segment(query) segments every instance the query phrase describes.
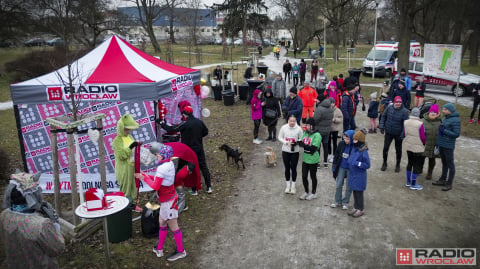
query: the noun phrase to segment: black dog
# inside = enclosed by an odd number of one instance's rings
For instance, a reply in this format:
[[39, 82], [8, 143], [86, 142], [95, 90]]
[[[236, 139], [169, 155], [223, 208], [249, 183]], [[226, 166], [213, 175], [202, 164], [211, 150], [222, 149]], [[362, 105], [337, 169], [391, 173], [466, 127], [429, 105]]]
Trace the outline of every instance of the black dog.
[[239, 162], [241, 162], [244, 170], [245, 168], [242, 156], [242, 152], [239, 152], [238, 149], [234, 149], [230, 147], [226, 144], [224, 144], [220, 146], [219, 149], [224, 151], [226, 152], [227, 162], [228, 164], [230, 160], [230, 158], [234, 161], [237, 166], [237, 169], [241, 168], [240, 167]]

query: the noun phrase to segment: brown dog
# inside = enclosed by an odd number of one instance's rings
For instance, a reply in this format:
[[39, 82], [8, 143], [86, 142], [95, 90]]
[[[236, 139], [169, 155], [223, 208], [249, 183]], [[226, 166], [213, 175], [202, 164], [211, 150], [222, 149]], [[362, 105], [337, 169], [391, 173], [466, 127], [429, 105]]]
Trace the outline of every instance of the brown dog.
[[276, 157], [274, 151], [272, 147], [267, 147], [268, 152], [265, 152], [265, 163], [267, 167], [275, 167], [277, 164]]

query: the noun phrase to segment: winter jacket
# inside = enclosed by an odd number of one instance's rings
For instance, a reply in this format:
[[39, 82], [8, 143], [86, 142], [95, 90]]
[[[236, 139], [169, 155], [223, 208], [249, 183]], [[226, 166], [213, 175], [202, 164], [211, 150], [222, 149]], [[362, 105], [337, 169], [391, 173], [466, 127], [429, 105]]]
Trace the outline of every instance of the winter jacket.
[[405, 107], [401, 106], [400, 108], [396, 109], [393, 104], [389, 104], [382, 115], [380, 122], [379, 128], [384, 129], [387, 134], [395, 136], [399, 136], [403, 135], [404, 121], [409, 118], [408, 111]]
[[436, 144], [441, 147], [449, 149], [455, 149], [455, 144], [456, 140], [460, 135], [461, 129], [461, 125], [458, 112], [455, 111], [450, 114], [445, 116], [440, 125], [437, 139]]
[[[281, 116], [281, 110], [279, 102], [277, 98], [273, 96], [272, 91], [271, 89], [267, 88], [265, 91], [265, 104], [262, 109], [263, 111], [263, 123], [267, 126], [276, 126], [278, 120]], [[268, 108], [269, 109], [276, 111], [277, 117], [273, 118], [271, 118], [267, 117], [265, 112]], [[267, 95], [268, 91], [272, 95], [268, 96]]]
[[[299, 152], [299, 147], [298, 142], [302, 140], [301, 139], [303, 135], [303, 131], [301, 127], [297, 124], [296, 123], [294, 127], [290, 127], [288, 123], [281, 127], [278, 136], [278, 141], [283, 144], [282, 145], [282, 151], [290, 153]], [[291, 145], [287, 145], [287, 142], [292, 142], [296, 143], [294, 147], [294, 151], [291, 151]]]
[[292, 65], [289, 61], [288, 63], [284, 63], [283, 68], [283, 72], [285, 73], [289, 73], [292, 69]]
[[411, 91], [412, 83], [412, 81], [408, 75], [406, 75], [402, 77], [401, 75], [400, 80], [403, 80], [405, 83], [405, 89], [409, 92]]
[[348, 180], [348, 184], [352, 190], [357, 191], [365, 191], [367, 182], [367, 171], [370, 167], [370, 162], [367, 145], [364, 144], [357, 145], [359, 146], [354, 145], [351, 153], [348, 160], [349, 166]]
[[344, 121], [349, 121], [351, 117], [355, 114], [355, 107], [353, 97], [348, 91], [344, 91], [343, 95], [342, 96], [341, 110], [343, 114], [343, 117]]
[[337, 107], [335, 107], [334, 111], [333, 120], [331, 126], [331, 132], [333, 132], [340, 131], [343, 126], [343, 115], [341, 110]]
[[279, 79], [275, 79], [272, 84], [272, 88], [273, 96], [275, 97], [283, 100], [286, 96], [286, 84], [284, 80], [283, 79], [277, 80]]
[[423, 153], [425, 148], [424, 144], [425, 142], [425, 134], [423, 124], [419, 117], [410, 116], [410, 118], [404, 122], [405, 138], [403, 143], [406, 150], [415, 153]]
[[292, 76], [295, 77], [299, 77], [300, 69], [299, 65], [294, 65], [292, 68]]
[[301, 119], [303, 107], [303, 104], [301, 100], [297, 95], [293, 99], [289, 96], [288, 96], [285, 101], [282, 105], [282, 110], [285, 118], [286, 118], [291, 114], [295, 115], [297, 122], [300, 118]]
[[306, 107], [312, 107], [315, 105], [315, 101], [317, 97], [317, 93], [316, 90], [310, 87], [305, 87], [299, 91], [298, 94], [298, 95], [302, 101], [303, 106]]
[[372, 101], [370, 101], [367, 113], [367, 116], [370, 118], [375, 118], [375, 120], [378, 116], [378, 112], [379, 102], [374, 100]]
[[203, 137], [207, 136], [209, 131], [204, 122], [196, 118], [192, 115], [189, 115], [185, 121], [177, 125], [171, 126], [164, 124], [160, 126], [168, 132], [181, 132], [181, 142], [185, 144], [190, 147], [193, 151], [198, 152], [203, 150]]
[[318, 80], [323, 80], [326, 86], [328, 83], [329, 82], [327, 73], [324, 70], [323, 72], [319, 72], [318, 75]]
[[416, 91], [415, 96], [418, 97], [424, 97], [424, 94], [426, 90], [426, 83], [424, 82], [417, 82], [415, 86], [414, 87]]
[[259, 93], [261, 93], [262, 92], [258, 89], [255, 89], [253, 93], [252, 99], [251, 102], [251, 116], [252, 120], [255, 120], [262, 119], [263, 113], [262, 115], [262, 110], [261, 101], [258, 97]]
[[405, 108], [410, 109], [411, 99], [410, 91], [405, 88], [403, 89], [398, 89], [393, 93], [392, 102], [396, 96], [400, 96], [402, 99], [402, 103]]
[[322, 138], [321, 134], [318, 131], [314, 130], [310, 133], [304, 130], [300, 145], [304, 148], [304, 151], [302, 156], [302, 160], [304, 163], [311, 164], [315, 164], [320, 162], [320, 157], [318, 149], [319, 149], [321, 144]]
[[337, 177], [339, 168], [347, 169], [349, 168], [348, 159], [350, 155], [351, 151], [353, 147], [353, 136], [355, 132], [352, 130], [347, 130], [347, 131], [343, 133], [347, 135], [350, 137], [350, 143], [346, 144], [344, 140], [340, 141], [334, 154], [334, 158], [332, 164], [332, 170], [334, 178], [336, 178]]
[[428, 112], [424, 114], [424, 118], [422, 120], [424, 127], [426, 140], [424, 153], [423, 155], [429, 158], [439, 157], [438, 155], [434, 155], [434, 149], [436, 142], [436, 141], [438, 134], [438, 130], [441, 123], [441, 119], [442, 118], [438, 117], [433, 120], [429, 118]]
[[214, 79], [221, 80], [222, 78], [222, 70], [220, 69], [216, 69], [213, 71], [213, 75]]
[[304, 62], [302, 62], [299, 64], [300, 68], [300, 73], [306, 73], [307, 67], [306, 63]]
[[331, 107], [331, 103], [330, 99], [325, 99], [317, 106], [314, 112], [314, 118], [316, 125], [315, 127], [322, 136], [323, 137], [325, 137], [329, 135], [331, 129], [332, 121], [334, 114], [334, 108]]

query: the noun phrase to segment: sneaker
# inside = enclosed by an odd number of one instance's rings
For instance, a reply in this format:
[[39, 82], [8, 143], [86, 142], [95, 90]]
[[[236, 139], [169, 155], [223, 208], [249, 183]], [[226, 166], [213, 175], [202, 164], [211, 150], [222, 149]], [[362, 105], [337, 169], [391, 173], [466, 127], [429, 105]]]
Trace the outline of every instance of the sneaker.
[[307, 193], [302, 194], [299, 198], [301, 200], [305, 200], [307, 197], [308, 196], [310, 195]]
[[356, 209], [354, 209], [346, 214], [351, 215], [352, 215], [356, 213], [358, 210]]
[[440, 186], [444, 186], [446, 185], [446, 181], [442, 180], [438, 180], [434, 182], [432, 182], [432, 185]]
[[289, 193], [292, 194], [296, 194], [296, 189], [295, 185], [292, 185]]
[[144, 210], [138, 206], [134, 206], [136, 207], [132, 210], [135, 212], [140, 213]]
[[257, 144], [260, 144], [264, 142], [258, 138], [256, 138]]
[[330, 163], [333, 163], [334, 157], [333, 155], [328, 155], [327, 161]]
[[353, 214], [351, 215], [354, 217], [359, 217], [363, 215], [364, 214], [363, 211], [359, 210], [358, 210]]
[[407, 187], [411, 187], [411, 183], [409, 182], [407, 182], [405, 186]]
[[155, 247], [154, 245], [153, 249], [153, 253], [155, 253], [157, 257], [162, 257], [164, 256], [163, 249], [162, 250], [158, 250], [156, 245]]
[[196, 191], [190, 190], [189, 193], [194, 196], [197, 196], [198, 194], [199, 193], [195, 190]]
[[340, 204], [333, 203], [329, 206], [332, 208], [340, 207], [342, 205]]
[[423, 186], [418, 184], [410, 186], [410, 189], [413, 190], [423, 190]]
[[182, 211], [183, 212], [188, 210], [190, 208], [187, 206], [186, 205]]
[[473, 123], [473, 119], [471, 119], [470, 118], [469, 123]]
[[185, 258], [187, 254], [185, 250], [181, 251], [183, 252], [178, 252], [176, 249], [175, 252], [167, 258], [167, 262], [168, 261], [172, 262], [177, 260], [180, 259]]
[[213, 192], [211, 187], [208, 187], [207, 192], [208, 194], [209, 192], [209, 194]]
[[442, 189], [442, 191], [448, 191], [452, 189], [452, 186], [450, 185], [445, 185]]
[[346, 205], [342, 205], [342, 210], [348, 210], [348, 206]]
[[308, 195], [305, 199], [306, 200], [310, 200], [318, 198], [317, 197], [317, 195], [312, 193]]
[[327, 169], [329, 168], [328, 164], [326, 161], [324, 164], [324, 168]]

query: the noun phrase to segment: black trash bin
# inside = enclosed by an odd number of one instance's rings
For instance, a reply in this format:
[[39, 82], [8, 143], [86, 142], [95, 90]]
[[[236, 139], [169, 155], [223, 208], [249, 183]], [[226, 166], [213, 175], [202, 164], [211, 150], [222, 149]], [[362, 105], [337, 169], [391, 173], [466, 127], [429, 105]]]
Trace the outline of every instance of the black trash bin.
[[356, 77], [358, 82], [360, 82], [360, 76], [362, 72], [362, 70], [358, 68], [353, 68], [349, 70], [348, 71], [350, 76], [352, 76]]
[[266, 78], [267, 76], [267, 74], [268, 66], [257, 66], [257, 72], [260, 74], [261, 73], [265, 75]]
[[239, 85], [239, 99], [242, 100], [247, 100], [249, 85], [247, 84], [241, 84], [243, 85]]
[[234, 104], [234, 92], [229, 89], [229, 90], [222, 91], [222, 95], [225, 107], [226, 106], [230, 106]]
[[212, 88], [214, 95], [214, 100], [217, 101], [221, 101], [222, 99], [222, 86], [216, 86], [212, 87]]
[[118, 243], [129, 239], [132, 235], [132, 206], [130, 205], [122, 210], [112, 215], [106, 217], [107, 219], [107, 228], [108, 232], [109, 242], [114, 243]]

